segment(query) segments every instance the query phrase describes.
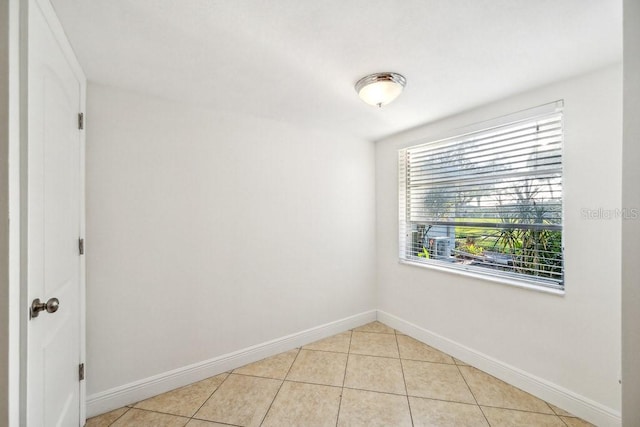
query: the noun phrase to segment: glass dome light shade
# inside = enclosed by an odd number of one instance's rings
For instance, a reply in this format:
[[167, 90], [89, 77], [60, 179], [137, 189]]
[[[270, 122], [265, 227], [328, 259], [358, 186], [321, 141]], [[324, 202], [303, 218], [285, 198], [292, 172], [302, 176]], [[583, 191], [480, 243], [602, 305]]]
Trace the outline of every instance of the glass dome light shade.
[[361, 99], [368, 104], [380, 107], [389, 103], [398, 97], [401, 93], [406, 83], [406, 79], [401, 75], [397, 73], [377, 73], [371, 75], [365, 76], [356, 83], [355, 87], [358, 94]]

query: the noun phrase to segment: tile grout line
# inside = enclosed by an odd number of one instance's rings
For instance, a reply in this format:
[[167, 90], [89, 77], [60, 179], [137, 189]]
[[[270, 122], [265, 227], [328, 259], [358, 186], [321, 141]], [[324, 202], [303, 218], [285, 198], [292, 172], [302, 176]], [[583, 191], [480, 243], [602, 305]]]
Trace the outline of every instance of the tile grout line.
[[[527, 410], [515, 408], [511, 408], [502, 406], [486, 405], [479, 405], [475, 396], [472, 390], [462, 372], [459, 365], [456, 364], [461, 375], [466, 384], [475, 400], [477, 405], [487, 420], [489, 422], [484, 412], [483, 407], [487, 408], [491, 408], [509, 411], [513, 411], [527, 413], [543, 415], [549, 415], [554, 416], [558, 418], [566, 425], [566, 423], [551, 407], [548, 402], [542, 400], [547, 406], [552, 413], [548, 413], [537, 411], [531, 410]], [[470, 365], [465, 365], [468, 367], [479, 371], [484, 372]], [[512, 387], [518, 388], [507, 383], [506, 384]]]
[[[432, 401], [439, 402], [450, 403], [454, 403], [460, 405], [464, 405], [477, 407], [480, 406], [474, 403], [471, 403], [458, 400], [453, 400], [442, 398], [428, 397], [416, 395], [409, 395], [409, 397], [415, 398], [415, 399]], [[520, 412], [524, 412], [526, 411], [522, 411]]]
[[[109, 422], [109, 426], [111, 426], [121, 418], [133, 408], [125, 406], [125, 408], [127, 408], [123, 413], [110, 423]], [[86, 422], [85, 423], [86, 425]]]
[[564, 418], [564, 417], [557, 413], [553, 407], [550, 406], [552, 405], [545, 401], [550, 408], [553, 413], [558, 417], [565, 426], [569, 427], [569, 425], [565, 419]]
[[401, 369], [406, 396], [407, 406], [408, 404], [409, 413], [412, 427], [413, 425], [414, 427], [414, 423], [412, 411], [409, 396], [408, 389], [405, 376], [404, 369], [403, 359], [401, 355], [400, 350], [398, 339], [398, 335], [396, 334], [394, 329], [394, 334], [399, 361], [400, 361]]
[[[459, 373], [472, 396], [478, 408], [481, 412], [488, 425], [491, 426], [491, 424], [488, 419], [482, 408], [479, 404], [475, 395], [473, 391], [469, 385], [458, 364], [455, 364], [456, 367]], [[455, 358], [454, 361], [455, 363]]]
[[269, 406], [267, 410], [263, 416], [260, 423], [259, 422], [259, 426], [263, 426], [262, 425], [266, 419], [266, 418], [282, 388], [292, 368], [299, 356], [302, 350], [302, 347], [298, 347], [296, 355], [289, 368], [284, 376], [280, 385]]
[[[560, 415], [556, 414], [556, 415], [565, 426], [569, 427], [567, 423]], [[554, 412], [555, 414], [555, 411]]]
[[[284, 378], [275, 378], [272, 376], [263, 376], [255, 374], [234, 373], [233, 375], [251, 378], [266, 379], [270, 380], [283, 381], [286, 379]], [[305, 383], [305, 381], [301, 381], [291, 380], [287, 379], [287, 381], [292, 382], [296, 382]], [[311, 384], [315, 384], [313, 383], [308, 383]]]
[[565, 426], [569, 426], [568, 425], [564, 419], [555, 411], [547, 401], [544, 401], [547, 405], [553, 414], [560, 419], [563, 424], [565, 424]]
[[[172, 417], [188, 419], [187, 420], [188, 423], [191, 419], [191, 417], [187, 416], [179, 415], [171, 413], [159, 411], [157, 410], [152, 410], [140, 408], [132, 408], [134, 407], [128, 409], [133, 410], [134, 410], [142, 412], [158, 414], [160, 415]], [[127, 413], [130, 411], [128, 410], [111, 423], [110, 426], [111, 426], [115, 423]]]
[[[189, 421], [193, 419], [195, 416], [213, 396], [219, 389], [227, 380], [230, 376], [232, 372], [233, 371], [228, 371], [226, 376], [223, 380], [207, 398], [196, 410], [189, 419]], [[217, 374], [220, 375], [222, 374]]]
[[[375, 390], [362, 388], [348, 387], [344, 387], [344, 389], [352, 390], [357, 391], [361, 391], [374, 394], [380, 394], [390, 396], [398, 396], [402, 397], [407, 395], [405, 394], [394, 392]], [[409, 396], [412, 397], [420, 397], [418, 396]], [[440, 400], [438, 399], [430, 399], [432, 400]], [[428, 399], [430, 398], [422, 398], [424, 399]]]
[[[439, 365], [452, 366], [458, 366], [454, 363], [451, 363], [435, 361], [419, 359], [406, 358], [402, 358], [403, 360], [413, 362], [417, 362], [435, 364]], [[382, 356], [377, 356], [379, 357], [381, 357]], [[375, 357], [377, 357], [376, 356], [372, 356]]]
[[[287, 379], [286, 382], [294, 384], [300, 384], [307, 385], [324, 387], [337, 389], [341, 389], [344, 388], [338, 385], [330, 384], [315, 382], [296, 380], [291, 380]], [[260, 377], [253, 377], [256, 378], [262, 378]]]
[[[496, 409], [508, 411], [519, 412], [533, 414], [552, 416], [560, 418], [563, 417], [559, 415], [554, 413], [548, 413], [531, 410], [527, 410], [515, 408], [504, 407], [500, 406], [486, 405], [478, 405], [481, 407]], [[578, 417], [568, 417], [564, 416], [567, 418], [572, 418], [581, 419]]]
[[311, 351], [327, 353], [342, 354], [348, 354], [348, 352], [344, 353], [346, 352], [331, 350], [325, 350], [310, 348], [305, 348], [308, 346], [306, 346], [303, 348], [300, 349], [306, 351]]
[[213, 421], [202, 418], [195, 418], [195, 416], [188, 421], [190, 422], [191, 420], [198, 421], [203, 421], [207, 423], [211, 423], [218, 424], [231, 427], [244, 427], [242, 426], [237, 424], [233, 424], [225, 422], [219, 421]]
[[243, 427], [243, 426], [236, 424], [232, 424], [224, 422], [216, 421], [212, 421], [204, 419], [196, 418], [192, 418], [189, 422], [192, 420], [199, 421], [203, 421], [207, 423], [211, 423], [218, 424], [231, 427]]
[[391, 328], [384, 324], [378, 321], [376, 321], [376, 322], [389, 329], [391, 329], [391, 332], [382, 331], [368, 330], [361, 329], [368, 325], [364, 325], [353, 329], [353, 333], [362, 334], [366, 334], [387, 335], [391, 335], [395, 336], [397, 334], [396, 333], [395, 329]]
[[[399, 357], [390, 356], [382, 355], [378, 355], [367, 353], [356, 353], [358, 352], [350, 353], [352, 352], [348, 353], [351, 354], [355, 356], [363, 356], [376, 358], [395, 359], [399, 359]], [[437, 362], [433, 362], [434, 363], [439, 363]], [[421, 360], [417, 360], [415, 361], [419, 361]], [[431, 362], [429, 362], [429, 363], [433, 363]]]
[[[506, 385], [529, 395], [536, 399], [545, 403], [550, 412], [542, 412], [538, 410], [528, 410], [524, 409], [501, 406], [489, 405], [478, 405], [483, 407], [491, 408], [529, 413], [544, 415], [549, 415], [561, 418], [562, 416], [555, 411], [548, 402], [521, 389], [509, 383], [498, 378], [494, 377], [490, 374], [475, 367], [470, 365], [465, 366], [469, 368], [480, 372], [492, 377], [497, 380]], [[576, 418], [581, 419], [578, 417], [572, 416], [569, 418]], [[457, 365], [461, 373], [462, 373], [460, 369], [461, 365]], [[465, 381], [466, 383], [466, 378], [462, 375]], [[468, 388], [471, 390], [471, 387]]]
[[353, 330], [350, 330], [349, 345], [347, 351], [347, 360], [345, 366], [345, 371], [343, 377], [342, 385], [340, 395], [340, 399], [338, 407], [338, 410], [336, 418], [336, 427], [337, 427], [340, 417], [341, 406], [344, 392], [347, 372], [349, 360], [351, 352], [351, 345], [353, 337]]

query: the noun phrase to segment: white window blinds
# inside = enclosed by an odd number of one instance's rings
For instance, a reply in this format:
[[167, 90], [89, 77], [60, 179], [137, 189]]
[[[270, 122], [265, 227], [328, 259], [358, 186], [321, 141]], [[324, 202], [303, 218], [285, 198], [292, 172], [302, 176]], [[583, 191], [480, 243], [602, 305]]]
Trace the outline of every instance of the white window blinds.
[[446, 139], [410, 147], [399, 151], [400, 255], [402, 260], [443, 266], [512, 279], [563, 290], [562, 205], [562, 112], [555, 109], [550, 113], [533, 116]]

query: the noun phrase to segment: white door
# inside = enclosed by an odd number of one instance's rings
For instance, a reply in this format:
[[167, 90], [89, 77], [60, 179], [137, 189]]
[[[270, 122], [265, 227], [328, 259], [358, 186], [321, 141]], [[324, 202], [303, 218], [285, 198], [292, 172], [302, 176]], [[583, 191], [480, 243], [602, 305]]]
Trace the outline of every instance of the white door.
[[[81, 84], [59, 39], [60, 34], [51, 28], [51, 10], [43, 9], [40, 1], [30, 0], [28, 14], [28, 91], [27, 196], [27, 269], [28, 301], [41, 300], [41, 310], [30, 317], [27, 330], [27, 427], [50, 426], [79, 426], [81, 417], [81, 392], [79, 374], [82, 353], [81, 300], [82, 272], [79, 244], [82, 216], [82, 153], [81, 148], [82, 140], [78, 124], [82, 93]], [[59, 302], [57, 311], [52, 312], [56, 305], [54, 298]]]

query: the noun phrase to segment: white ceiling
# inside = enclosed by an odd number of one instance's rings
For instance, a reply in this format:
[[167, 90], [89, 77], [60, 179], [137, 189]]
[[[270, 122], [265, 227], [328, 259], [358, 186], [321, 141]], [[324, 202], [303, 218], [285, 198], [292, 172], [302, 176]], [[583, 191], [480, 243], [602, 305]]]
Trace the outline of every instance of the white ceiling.
[[[622, 60], [622, 0], [51, 0], [89, 80], [212, 109], [285, 121], [308, 127], [319, 127], [370, 139], [375, 139], [525, 90]], [[406, 91], [393, 103], [380, 110], [362, 103], [352, 87], [361, 76], [378, 71], [398, 71], [407, 77]]]

